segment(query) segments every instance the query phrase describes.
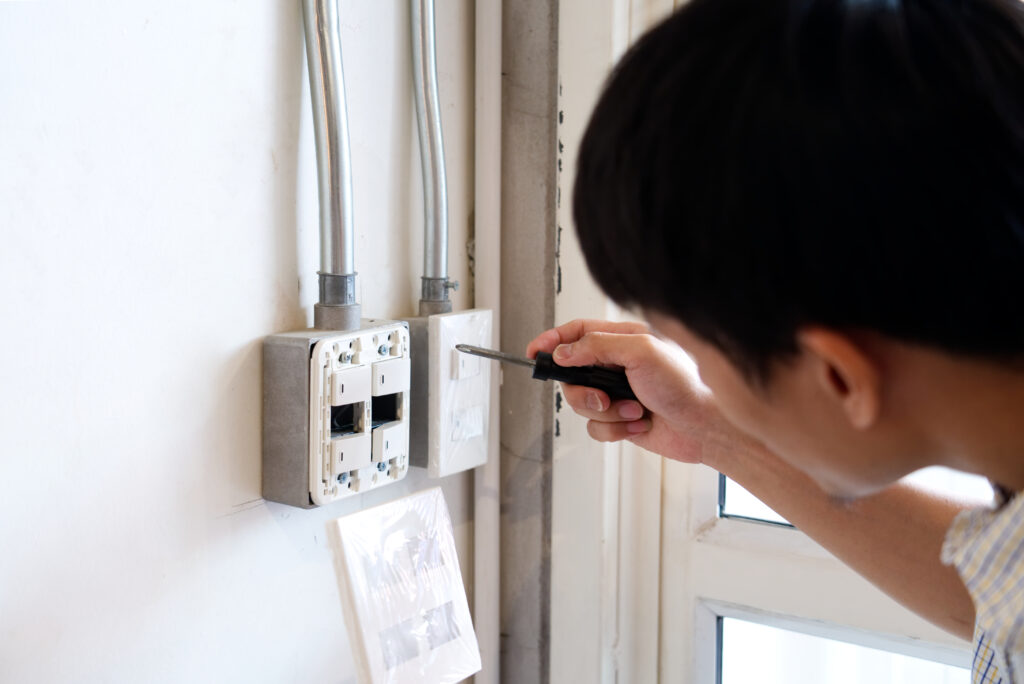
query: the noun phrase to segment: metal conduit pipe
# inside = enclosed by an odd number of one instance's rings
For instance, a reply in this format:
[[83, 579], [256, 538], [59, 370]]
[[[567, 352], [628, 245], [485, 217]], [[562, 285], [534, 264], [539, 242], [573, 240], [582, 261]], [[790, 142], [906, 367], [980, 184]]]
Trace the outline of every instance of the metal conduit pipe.
[[448, 290], [457, 288], [457, 283], [448, 280], [448, 213], [445, 162], [438, 90], [435, 35], [434, 0], [410, 0], [412, 20], [414, 95], [417, 118], [424, 192], [425, 217], [424, 226], [424, 259], [419, 316], [450, 312], [452, 308]]
[[360, 308], [356, 300], [354, 256], [354, 231], [352, 203], [351, 159], [341, 51], [338, 0], [303, 0], [302, 4], [317, 161], [319, 201], [320, 241], [319, 301], [314, 307], [314, 326], [319, 329], [346, 330], [358, 328], [360, 323]]

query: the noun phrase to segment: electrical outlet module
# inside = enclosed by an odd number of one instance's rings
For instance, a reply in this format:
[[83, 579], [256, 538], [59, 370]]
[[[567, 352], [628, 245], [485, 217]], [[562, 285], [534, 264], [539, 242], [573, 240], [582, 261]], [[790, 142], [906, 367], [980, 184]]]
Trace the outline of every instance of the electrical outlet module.
[[269, 336], [264, 345], [263, 498], [302, 507], [327, 504], [404, 478], [409, 466], [410, 346], [408, 328], [404, 323], [366, 320], [360, 330], [333, 332], [313, 330]]

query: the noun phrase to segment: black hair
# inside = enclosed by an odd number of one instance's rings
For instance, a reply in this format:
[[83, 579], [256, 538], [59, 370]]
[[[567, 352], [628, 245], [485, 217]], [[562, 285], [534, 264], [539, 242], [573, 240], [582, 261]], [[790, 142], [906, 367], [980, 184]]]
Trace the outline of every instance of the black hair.
[[608, 295], [621, 304], [670, 315], [719, 348], [750, 378], [766, 379], [773, 364], [797, 352], [795, 332], [811, 323], [841, 330], [871, 330], [899, 340], [966, 355], [1012, 361], [1024, 355], [1024, 3], [1019, 0], [693, 0], [643, 37], [618, 64], [604, 89], [581, 144], [574, 195], [574, 215], [582, 248], [593, 276]]

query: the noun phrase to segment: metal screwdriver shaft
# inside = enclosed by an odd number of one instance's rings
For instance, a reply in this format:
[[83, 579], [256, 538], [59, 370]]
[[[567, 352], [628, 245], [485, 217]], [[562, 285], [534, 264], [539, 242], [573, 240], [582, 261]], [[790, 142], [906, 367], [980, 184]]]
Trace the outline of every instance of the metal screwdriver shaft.
[[624, 371], [597, 366], [569, 367], [560, 366], [554, 362], [550, 353], [538, 352], [536, 359], [530, 359], [501, 352], [463, 344], [457, 344], [456, 349], [461, 352], [499, 361], [532, 368], [533, 372], [532, 377], [536, 379], [545, 380], [551, 379], [566, 383], [590, 387], [605, 391], [612, 400], [621, 399], [636, 399]]
[[457, 344], [455, 347], [458, 351], [494, 360], [532, 368], [536, 367], [536, 361], [528, 358], [516, 356], [502, 352], [483, 348], [465, 344]]

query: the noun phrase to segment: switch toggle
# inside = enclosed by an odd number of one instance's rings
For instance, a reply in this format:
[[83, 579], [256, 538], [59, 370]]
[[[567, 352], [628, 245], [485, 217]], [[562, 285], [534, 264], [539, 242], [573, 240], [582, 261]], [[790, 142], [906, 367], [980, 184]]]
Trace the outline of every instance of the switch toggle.
[[411, 360], [407, 357], [383, 361], [373, 364], [372, 369], [372, 396], [381, 396], [406, 391], [410, 388]]
[[373, 461], [378, 462], [386, 462], [405, 454], [408, 443], [408, 425], [404, 422], [394, 421], [375, 428], [372, 433], [373, 441]]
[[331, 406], [338, 406], [365, 400], [370, 394], [370, 389], [372, 378], [372, 372], [370, 366], [359, 366], [338, 371], [333, 373], [331, 383]]
[[346, 472], [369, 466], [371, 462], [371, 437], [369, 433], [358, 433], [331, 439], [332, 460], [335, 467], [335, 472]]
[[469, 354], [462, 353], [455, 349], [452, 349], [452, 380], [459, 380], [479, 375], [481, 368], [480, 358]]

